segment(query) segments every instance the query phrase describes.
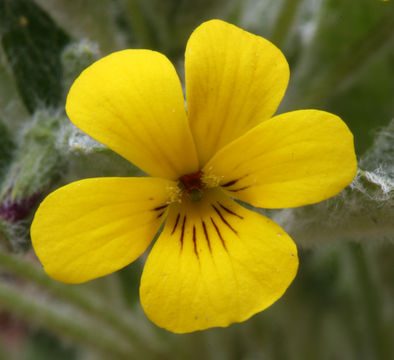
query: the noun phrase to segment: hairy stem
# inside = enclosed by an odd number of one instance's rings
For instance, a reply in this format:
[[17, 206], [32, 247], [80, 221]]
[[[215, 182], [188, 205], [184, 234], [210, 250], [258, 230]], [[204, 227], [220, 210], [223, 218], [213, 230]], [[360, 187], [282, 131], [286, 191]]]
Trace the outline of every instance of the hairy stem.
[[49, 291], [56, 296], [62, 299], [68, 303], [76, 306], [86, 314], [95, 318], [107, 324], [130, 342], [148, 349], [152, 352], [159, 351], [160, 346], [151, 333], [142, 332], [141, 326], [138, 326], [138, 322], [123, 313], [118, 312], [114, 307], [104, 303], [89, 295], [77, 286], [65, 285], [49, 278], [41, 269], [30, 262], [17, 256], [6, 254], [0, 250], [0, 268], [4, 269], [13, 274], [21, 277], [40, 287]]
[[17, 287], [1, 281], [0, 286], [0, 305], [10, 311], [24, 318], [37, 323], [57, 333], [69, 336], [81, 343], [87, 344], [109, 355], [114, 359], [129, 359], [132, 354], [131, 348], [126, 347], [123, 343], [118, 341], [117, 337], [111, 336], [102, 331], [102, 327], [84, 322], [77, 313], [73, 313], [68, 310], [64, 311], [59, 310], [58, 305], [55, 306], [47, 302], [38, 300]]
[[282, 47], [283, 43], [287, 38], [293, 24], [294, 19], [301, 1], [302, 0], [285, 0], [283, 3], [273, 29], [271, 39], [273, 43], [280, 48]]
[[130, 22], [133, 29], [137, 35], [141, 46], [149, 49], [154, 47], [155, 43], [154, 39], [152, 37], [151, 31], [148, 25], [148, 23], [145, 15], [143, 6], [139, 0], [127, 0], [127, 8], [129, 15]]
[[381, 302], [379, 297], [378, 290], [374, 284], [368, 266], [362, 246], [356, 243], [349, 243], [350, 252], [355, 268], [361, 295], [360, 298], [363, 304], [365, 314], [368, 324], [368, 337], [371, 344], [374, 359], [379, 360], [389, 359], [390, 355], [389, 344], [385, 335], [382, 318], [381, 306]]

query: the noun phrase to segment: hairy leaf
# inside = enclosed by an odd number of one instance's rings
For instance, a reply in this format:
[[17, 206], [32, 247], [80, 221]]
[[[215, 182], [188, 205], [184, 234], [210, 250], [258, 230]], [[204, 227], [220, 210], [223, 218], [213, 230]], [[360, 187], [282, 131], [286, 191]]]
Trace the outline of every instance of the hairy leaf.
[[31, 0], [0, 0], [0, 30], [1, 42], [9, 63], [13, 71], [16, 83], [21, 97], [28, 110], [32, 113], [38, 108], [46, 106], [55, 107], [61, 104], [62, 98], [62, 70], [60, 56], [62, 49], [68, 43], [69, 38], [63, 30], [58, 27], [48, 15]]
[[13, 141], [10, 133], [7, 128], [0, 119], [0, 181], [4, 176], [5, 172], [12, 158], [12, 154], [15, 147], [14, 141]]

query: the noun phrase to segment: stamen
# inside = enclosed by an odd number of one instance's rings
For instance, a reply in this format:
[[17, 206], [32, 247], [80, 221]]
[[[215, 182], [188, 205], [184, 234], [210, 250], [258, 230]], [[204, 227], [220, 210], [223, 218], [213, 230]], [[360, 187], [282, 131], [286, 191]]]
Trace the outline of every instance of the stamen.
[[180, 203], [182, 202], [182, 190], [177, 186], [170, 186], [167, 188], [168, 196], [168, 204], [177, 202]]
[[210, 173], [205, 174], [204, 172], [201, 178], [201, 179], [203, 183], [206, 188], [211, 188], [218, 187], [220, 183], [223, 178], [223, 176], [218, 176], [214, 174]]

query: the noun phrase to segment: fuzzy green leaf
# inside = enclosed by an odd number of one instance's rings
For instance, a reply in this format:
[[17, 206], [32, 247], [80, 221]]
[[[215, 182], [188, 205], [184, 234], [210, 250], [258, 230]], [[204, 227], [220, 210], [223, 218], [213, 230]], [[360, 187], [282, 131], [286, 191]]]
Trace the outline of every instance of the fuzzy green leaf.
[[63, 120], [63, 117], [45, 112], [37, 112], [33, 118], [30, 126], [26, 128], [19, 148], [15, 154], [14, 161], [7, 172], [0, 194], [0, 200], [8, 198], [13, 201], [26, 200], [39, 195], [45, 189], [59, 176], [59, 172], [63, 169], [64, 163], [55, 145], [57, 132]]
[[60, 55], [63, 48], [68, 42], [69, 38], [65, 32], [57, 26], [47, 14], [31, 0], [0, 0], [0, 30], [1, 42], [9, 64], [12, 69], [20, 95], [28, 110], [32, 113], [38, 108], [45, 106], [55, 107], [59, 106], [62, 100], [62, 71]]
[[12, 154], [15, 147], [15, 145], [10, 133], [5, 125], [3, 124], [1, 120], [0, 121], [0, 181], [1, 181], [9, 164], [12, 159]]

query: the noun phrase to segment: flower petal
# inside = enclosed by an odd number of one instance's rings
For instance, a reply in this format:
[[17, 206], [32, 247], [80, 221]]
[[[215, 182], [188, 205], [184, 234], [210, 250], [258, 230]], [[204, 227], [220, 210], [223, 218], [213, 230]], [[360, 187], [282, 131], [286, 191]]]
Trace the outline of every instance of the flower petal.
[[346, 125], [339, 117], [323, 111], [311, 110], [300, 110], [279, 115], [261, 124], [227, 146], [216, 154], [206, 166], [204, 172], [213, 172], [215, 176], [222, 177], [221, 184], [228, 192], [232, 196], [256, 206], [267, 208], [275, 208], [296, 207], [321, 201], [336, 195], [353, 180], [357, 170], [357, 162], [355, 154], [352, 134]]
[[297, 271], [298, 263], [296, 246], [290, 238], [280, 227], [264, 216], [243, 208], [217, 189], [210, 189], [208, 196], [204, 192], [204, 199], [198, 203], [171, 205], [165, 228], [153, 248], [145, 265], [141, 281], [140, 293], [142, 305], [148, 317], [157, 325], [177, 333], [190, 332], [216, 326], [227, 326], [234, 322], [241, 322], [269, 306], [281, 296], [292, 281]]
[[198, 170], [198, 160], [187, 119], [182, 89], [174, 68], [167, 58], [159, 53], [147, 50], [125, 50], [114, 53], [99, 60], [82, 72], [71, 88], [67, 98], [66, 111], [72, 122], [81, 129], [97, 140], [108, 146], [152, 176], [175, 179], [181, 176]]
[[133, 261], [144, 252], [158, 230], [166, 214], [168, 195], [168, 187], [173, 186], [174, 182], [155, 178], [94, 178], [75, 182], [61, 188], [50, 194], [41, 204], [35, 215], [31, 229], [33, 247], [45, 270], [52, 278], [68, 283], [81, 283], [108, 274], [121, 268]]
[[289, 78], [289, 69], [286, 59], [278, 48], [265, 39], [242, 30], [233, 25], [217, 20], [205, 22], [193, 32], [188, 42], [185, 57], [186, 87], [186, 94], [189, 119], [202, 167], [216, 151], [262, 121], [269, 119], [275, 112], [285, 92]]

